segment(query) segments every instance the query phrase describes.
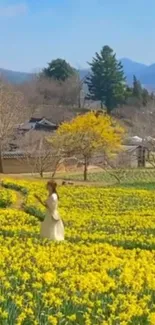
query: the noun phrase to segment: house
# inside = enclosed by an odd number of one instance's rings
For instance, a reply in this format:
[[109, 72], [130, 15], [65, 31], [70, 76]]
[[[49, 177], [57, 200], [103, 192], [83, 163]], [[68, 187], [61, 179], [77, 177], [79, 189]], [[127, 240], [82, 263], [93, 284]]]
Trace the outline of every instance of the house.
[[130, 136], [132, 137], [127, 137], [125, 140], [125, 144], [131, 146], [136, 146], [140, 145], [143, 141], [143, 139], [141, 137], [137, 136]]
[[[34, 128], [35, 130], [50, 131], [54, 131], [58, 129], [58, 125], [45, 118], [42, 118], [40, 121], [36, 122]], [[29, 120], [32, 121], [32, 120], [33, 119]]]
[[24, 134], [29, 131], [33, 129], [33, 130], [37, 130], [51, 132], [57, 130], [58, 126], [58, 125], [52, 122], [48, 119], [44, 118], [46, 117], [38, 118], [32, 117], [30, 120], [17, 126], [17, 134]]
[[32, 117], [30, 120], [16, 126], [14, 130], [14, 133], [10, 140], [9, 145], [9, 151], [13, 152], [19, 149], [19, 143], [22, 139], [23, 136], [29, 132], [34, 130], [34, 131], [42, 133], [49, 132], [53, 132], [57, 130], [58, 126], [58, 124], [54, 123], [49, 119], [43, 118], [45, 117], [39, 118]]

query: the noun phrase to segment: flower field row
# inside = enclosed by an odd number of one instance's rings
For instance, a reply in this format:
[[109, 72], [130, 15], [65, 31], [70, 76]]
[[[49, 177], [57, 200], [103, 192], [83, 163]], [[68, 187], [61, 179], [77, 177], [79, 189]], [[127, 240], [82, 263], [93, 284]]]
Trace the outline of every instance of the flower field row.
[[114, 188], [95, 188], [63, 186], [59, 188], [60, 204], [60, 212], [65, 224], [66, 238], [65, 243], [56, 243], [40, 240], [39, 235], [40, 216], [44, 217], [45, 211], [35, 198], [35, 193], [46, 199], [45, 183], [41, 182], [36, 182], [4, 180], [2, 186], [21, 191], [23, 196], [23, 208], [26, 212], [9, 208], [0, 212], [0, 324], [9, 325], [19, 324], [28, 325], [72, 325], [150, 325], [155, 325], [155, 191]]
[[13, 191], [4, 189], [0, 189], [0, 208], [5, 208], [16, 202], [17, 196], [16, 198], [16, 193]]

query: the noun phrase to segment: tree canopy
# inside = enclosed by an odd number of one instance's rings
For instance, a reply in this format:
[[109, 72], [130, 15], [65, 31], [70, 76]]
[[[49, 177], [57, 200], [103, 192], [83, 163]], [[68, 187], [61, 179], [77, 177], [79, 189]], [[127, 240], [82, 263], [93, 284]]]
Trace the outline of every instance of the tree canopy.
[[134, 74], [133, 78], [133, 82], [132, 87], [127, 87], [126, 98], [126, 104], [128, 105], [132, 105], [139, 108], [141, 107], [145, 107], [147, 106], [149, 102], [153, 101], [154, 97], [154, 95], [150, 94], [147, 89], [142, 86], [140, 82]]
[[97, 114], [94, 112], [90, 112], [83, 115], [79, 115], [70, 121], [68, 122], [64, 122], [58, 129], [54, 137], [50, 140], [55, 148], [58, 145], [62, 152], [62, 155], [68, 157], [73, 155], [80, 159], [83, 159], [84, 167], [84, 179], [87, 180], [87, 170], [91, 157], [98, 152], [106, 153], [108, 155], [112, 152], [120, 148], [121, 141], [123, 136], [123, 130], [117, 123], [114, 119], [107, 115], [101, 114]]
[[107, 112], [110, 113], [116, 107], [124, 101], [126, 88], [125, 79], [123, 69], [121, 62], [116, 60], [116, 55], [113, 51], [109, 46], [104, 46], [100, 52], [96, 54], [91, 63], [89, 63], [91, 69], [91, 73], [87, 78], [86, 82], [88, 86], [89, 93], [88, 94], [88, 98], [96, 101], [100, 101], [101, 107], [105, 106], [107, 108]]
[[63, 82], [67, 80], [69, 78], [76, 74], [76, 70], [68, 63], [64, 60], [59, 58], [54, 60], [52, 60], [49, 64], [48, 62], [48, 67], [43, 69], [43, 75], [46, 77], [51, 78], [58, 81]]

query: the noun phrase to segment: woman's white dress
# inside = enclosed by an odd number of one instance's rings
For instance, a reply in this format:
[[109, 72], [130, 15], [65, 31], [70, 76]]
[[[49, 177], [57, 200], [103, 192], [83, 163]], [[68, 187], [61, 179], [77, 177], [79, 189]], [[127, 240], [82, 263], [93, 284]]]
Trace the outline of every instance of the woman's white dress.
[[41, 224], [41, 229], [40, 234], [42, 238], [46, 238], [52, 240], [60, 241], [64, 240], [64, 226], [62, 221], [59, 215], [58, 210], [58, 197], [56, 193], [54, 193], [50, 196], [49, 196], [46, 202], [47, 208], [47, 214], [44, 220]]

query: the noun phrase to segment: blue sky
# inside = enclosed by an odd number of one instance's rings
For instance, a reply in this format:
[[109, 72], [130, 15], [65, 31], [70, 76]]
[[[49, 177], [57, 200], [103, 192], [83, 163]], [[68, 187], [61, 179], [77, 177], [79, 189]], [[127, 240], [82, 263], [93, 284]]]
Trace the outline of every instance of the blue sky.
[[83, 68], [87, 67], [87, 61], [90, 61], [95, 52], [100, 50], [103, 45], [109, 45], [115, 50], [118, 58], [125, 57], [141, 62], [149, 64], [155, 62], [155, 0], [129, 0], [128, 3], [124, 0], [24, 0], [0, 0], [0, 42], [1, 46], [0, 55], [0, 67], [22, 71], [34, 71], [46, 66], [47, 62], [60, 56], [65, 59], [77, 68]]

